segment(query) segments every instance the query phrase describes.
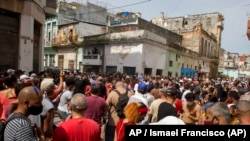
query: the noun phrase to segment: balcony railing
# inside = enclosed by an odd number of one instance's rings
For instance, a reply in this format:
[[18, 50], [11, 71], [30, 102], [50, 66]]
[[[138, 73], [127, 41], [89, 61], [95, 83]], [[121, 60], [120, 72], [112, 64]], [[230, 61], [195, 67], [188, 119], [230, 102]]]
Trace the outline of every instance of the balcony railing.
[[68, 36], [70, 37], [64, 36], [59, 36], [61, 37], [57, 37], [53, 38], [53, 43], [51, 44], [55, 45], [66, 44], [72, 43], [76, 43], [78, 40], [78, 36]]
[[82, 64], [85, 65], [101, 65], [102, 63], [102, 61], [101, 56], [103, 55], [92, 54], [94, 55], [84, 55], [83, 58]]
[[85, 59], [98, 59], [98, 56], [100, 55], [88, 55], [83, 57]]

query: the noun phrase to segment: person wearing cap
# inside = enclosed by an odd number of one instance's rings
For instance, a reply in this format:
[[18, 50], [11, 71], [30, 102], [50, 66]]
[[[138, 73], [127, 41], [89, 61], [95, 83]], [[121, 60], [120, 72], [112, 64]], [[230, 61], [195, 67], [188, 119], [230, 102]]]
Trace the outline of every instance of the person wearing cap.
[[159, 98], [155, 99], [151, 104], [149, 108], [148, 115], [148, 121], [149, 123], [156, 122], [157, 122], [158, 109], [160, 104], [165, 101], [164, 97], [165, 98], [163, 95], [164, 91], [161, 91], [164, 89], [159, 89]]
[[147, 91], [145, 95], [144, 93], [144, 96], [147, 100], [150, 107], [151, 104], [154, 100], [154, 96], [150, 93], [154, 87], [153, 83], [151, 82], [150, 82], [147, 87]]
[[[149, 106], [149, 102], [145, 95], [147, 92], [148, 85], [143, 82], [140, 82], [138, 85], [137, 93], [133, 95], [129, 98], [128, 104], [134, 102], [141, 102], [148, 107]], [[148, 124], [148, 116], [147, 114], [140, 124]]]
[[148, 124], [150, 125], [185, 125], [184, 121], [183, 121], [177, 117], [175, 116], [167, 116], [157, 122], [151, 123]]
[[144, 94], [148, 93], [147, 92], [147, 87], [148, 85], [142, 82], [141, 81], [138, 85], [137, 92], [138, 93], [136, 93], [130, 97], [128, 103], [135, 102], [141, 102], [145, 104], [147, 106], [148, 106], [148, 102], [146, 98], [145, 99]]
[[59, 125], [54, 131], [52, 141], [76, 141], [80, 140], [85, 141], [101, 141], [99, 125], [97, 123], [91, 119], [85, 118], [83, 113], [84, 113], [87, 108], [87, 103], [86, 96], [81, 93], [77, 93], [72, 97], [68, 106], [68, 108], [71, 112], [71, 116], [65, 121], [60, 124]]
[[158, 121], [162, 119], [167, 116], [173, 116], [177, 117], [177, 111], [175, 107], [174, 108], [175, 97], [177, 93], [176, 89], [173, 87], [171, 88], [163, 88], [160, 90], [163, 94], [162, 96], [165, 101], [160, 104], [158, 109], [157, 120]]
[[31, 80], [30, 77], [24, 74], [20, 76], [19, 79], [21, 84], [25, 84], [30, 85], [31, 84]]
[[14, 75], [15, 74], [15, 70], [11, 69], [9, 69], [6, 71], [7, 75], [7, 76]]

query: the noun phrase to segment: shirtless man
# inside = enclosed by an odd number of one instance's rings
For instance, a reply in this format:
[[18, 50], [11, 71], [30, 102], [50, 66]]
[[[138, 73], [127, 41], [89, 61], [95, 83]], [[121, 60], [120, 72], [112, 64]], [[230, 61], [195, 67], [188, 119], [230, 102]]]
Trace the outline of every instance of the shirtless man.
[[183, 112], [184, 113], [180, 114], [180, 118], [184, 121], [186, 125], [193, 125], [197, 123], [199, 118], [200, 118], [201, 114], [201, 106], [193, 101], [195, 100], [195, 95], [193, 93], [189, 93], [185, 96], [186, 100], [187, 101], [183, 102]]

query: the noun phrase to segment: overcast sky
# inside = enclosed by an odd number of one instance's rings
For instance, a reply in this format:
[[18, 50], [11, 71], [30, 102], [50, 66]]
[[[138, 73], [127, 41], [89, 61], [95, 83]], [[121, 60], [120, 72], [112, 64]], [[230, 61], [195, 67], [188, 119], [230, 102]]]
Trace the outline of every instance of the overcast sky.
[[250, 0], [65, 0], [68, 2], [74, 1], [79, 3], [88, 1], [92, 3], [107, 6], [108, 9], [113, 12], [121, 12], [125, 11], [132, 12], [140, 12], [143, 19], [150, 21], [152, 18], [160, 16], [160, 12], [164, 12], [166, 17], [177, 17], [182, 16], [199, 14], [216, 12], [220, 12], [224, 17], [224, 29], [222, 33], [222, 42], [221, 47], [227, 51], [234, 53], [245, 54], [250, 54], [250, 42], [246, 35], [248, 14], [250, 17]]

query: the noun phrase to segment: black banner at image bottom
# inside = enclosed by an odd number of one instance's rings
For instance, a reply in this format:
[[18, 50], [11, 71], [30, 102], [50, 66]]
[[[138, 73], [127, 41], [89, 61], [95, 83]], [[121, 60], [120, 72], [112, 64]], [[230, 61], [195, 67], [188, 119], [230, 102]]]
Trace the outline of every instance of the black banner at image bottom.
[[181, 139], [185, 139], [189, 140], [189, 139], [202, 141], [200, 140], [203, 139], [215, 140], [224, 141], [250, 141], [250, 125], [130, 125], [125, 127], [125, 141], [132, 141], [136, 140], [136, 141], [144, 139], [153, 139], [159, 141], [164, 141], [170, 138]]

